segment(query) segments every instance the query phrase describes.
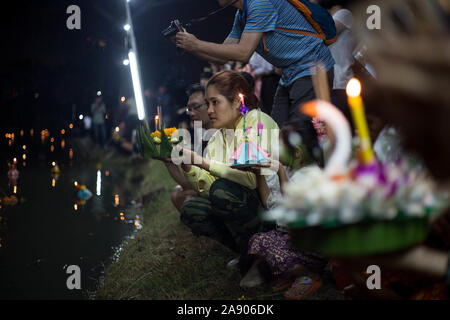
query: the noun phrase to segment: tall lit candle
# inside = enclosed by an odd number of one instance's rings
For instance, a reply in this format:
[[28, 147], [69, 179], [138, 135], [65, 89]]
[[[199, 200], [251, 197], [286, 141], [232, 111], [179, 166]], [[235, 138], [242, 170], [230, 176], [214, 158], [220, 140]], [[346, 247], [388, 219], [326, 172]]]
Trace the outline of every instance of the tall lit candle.
[[244, 116], [243, 125], [244, 135], [245, 159], [245, 163], [248, 163], [249, 158], [249, 154], [248, 156], [249, 151], [247, 147], [247, 138], [246, 125], [246, 121], [245, 117], [249, 110], [246, 106], [245, 104], [244, 95], [241, 93], [239, 93], [239, 95], [241, 102], [241, 106], [239, 110], [242, 115]]
[[371, 140], [367, 123], [364, 110], [364, 105], [361, 96], [361, 83], [356, 78], [352, 78], [349, 82], [346, 89], [348, 97], [348, 101], [350, 108], [352, 116], [358, 135], [360, 142], [362, 160], [364, 164], [368, 164], [372, 162], [374, 157]]
[[243, 107], [244, 106], [245, 107], [244, 95], [241, 93], [239, 93], [239, 96]]
[[158, 117], [158, 121], [159, 127], [156, 129], [159, 130], [161, 131], [162, 113], [161, 106], [158, 106], [157, 109]]
[[158, 121], [159, 117], [157, 114], [154, 119], [155, 123], [155, 131], [158, 130]]

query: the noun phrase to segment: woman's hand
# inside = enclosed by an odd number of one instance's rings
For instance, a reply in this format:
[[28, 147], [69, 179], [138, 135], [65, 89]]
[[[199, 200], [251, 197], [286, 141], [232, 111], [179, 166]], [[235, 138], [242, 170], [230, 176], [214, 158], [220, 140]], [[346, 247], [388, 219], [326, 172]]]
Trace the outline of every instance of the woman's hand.
[[268, 159], [268, 162], [263, 162], [252, 164], [251, 166], [244, 168], [238, 169], [241, 170], [246, 171], [250, 171], [256, 174], [260, 174], [261, 170], [264, 169], [270, 169], [275, 172], [278, 172], [281, 165], [282, 164], [278, 161], [273, 159]]
[[191, 170], [191, 165], [195, 165], [205, 170], [209, 171], [209, 160], [204, 158], [196, 153], [189, 149], [184, 148], [180, 146], [175, 147], [183, 159], [182, 168], [185, 172], [187, 172]]
[[173, 163], [171, 158], [165, 158], [155, 157], [154, 159], [161, 161], [165, 163]]

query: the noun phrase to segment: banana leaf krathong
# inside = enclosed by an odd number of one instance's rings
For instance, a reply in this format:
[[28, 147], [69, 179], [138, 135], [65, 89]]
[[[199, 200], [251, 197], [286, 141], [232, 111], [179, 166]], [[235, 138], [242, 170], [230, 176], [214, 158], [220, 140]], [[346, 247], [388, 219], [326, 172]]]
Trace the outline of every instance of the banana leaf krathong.
[[137, 140], [139, 148], [141, 155], [145, 158], [170, 158], [172, 153], [173, 145], [178, 143], [182, 141], [182, 137], [176, 137], [177, 132], [177, 128], [164, 128], [163, 130], [150, 133], [148, 123], [140, 125], [137, 131]]

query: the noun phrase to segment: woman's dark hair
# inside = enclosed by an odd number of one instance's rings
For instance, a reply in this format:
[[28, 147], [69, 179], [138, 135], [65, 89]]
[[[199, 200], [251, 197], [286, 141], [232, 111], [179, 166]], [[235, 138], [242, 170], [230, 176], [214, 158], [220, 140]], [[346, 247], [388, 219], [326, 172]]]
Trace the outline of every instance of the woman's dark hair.
[[247, 81], [252, 89], [254, 89], [255, 81], [254, 77], [249, 73], [247, 72], [241, 71], [240, 73]]
[[213, 73], [208, 71], [205, 71], [201, 73], [200, 78], [201, 79], [210, 79], [212, 77]]
[[213, 76], [207, 83], [206, 88], [214, 85], [221, 95], [225, 96], [228, 101], [232, 103], [237, 99], [239, 99], [239, 94], [242, 93], [245, 98], [245, 102], [246, 106], [250, 109], [255, 109], [258, 104], [258, 98], [254, 95], [253, 90], [246, 79], [239, 72], [230, 70], [226, 70], [215, 74]]

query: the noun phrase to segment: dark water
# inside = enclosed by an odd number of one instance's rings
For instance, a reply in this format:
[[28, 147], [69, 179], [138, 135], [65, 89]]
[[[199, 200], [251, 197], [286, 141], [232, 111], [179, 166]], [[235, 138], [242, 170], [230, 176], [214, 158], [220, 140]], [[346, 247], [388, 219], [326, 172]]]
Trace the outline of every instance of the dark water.
[[[22, 139], [16, 130], [14, 145], [8, 146], [8, 140], [3, 132], [1, 148], [0, 184], [3, 196], [14, 194], [14, 187], [8, 186], [7, 163], [17, 158], [20, 175], [16, 192], [17, 197], [25, 200], [13, 207], [2, 204], [0, 230], [0, 298], [23, 299], [77, 299], [86, 298], [86, 291], [94, 288], [105, 264], [110, 263], [115, 250], [135, 229], [134, 220], [121, 220], [121, 214], [127, 210], [124, 206], [127, 196], [126, 192], [120, 188], [123, 182], [117, 168], [101, 166], [97, 163], [77, 159], [76, 149], [71, 144], [72, 139], [66, 135], [59, 134], [54, 143], [55, 150], [50, 152], [50, 137], [42, 143], [40, 133], [35, 131], [33, 139], [25, 134]], [[78, 265], [81, 270], [81, 290], [69, 290], [65, 282], [70, 275], [65, 272], [68, 265]], [[84, 184], [92, 193], [92, 197], [83, 205], [77, 202], [77, 191], [74, 181]], [[60, 176], [52, 175], [51, 170], [53, 160], [60, 166]], [[71, 160], [68, 152], [72, 147], [74, 154]], [[61, 147], [61, 139], [65, 139], [65, 147]], [[23, 144], [27, 146], [26, 152], [22, 149]], [[27, 154], [24, 162], [22, 154]]]

